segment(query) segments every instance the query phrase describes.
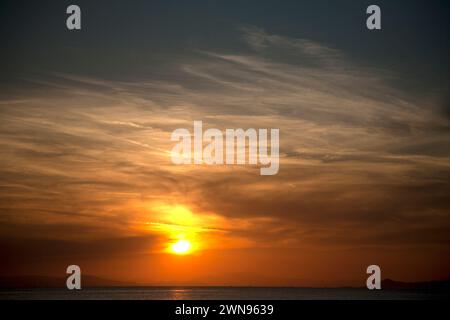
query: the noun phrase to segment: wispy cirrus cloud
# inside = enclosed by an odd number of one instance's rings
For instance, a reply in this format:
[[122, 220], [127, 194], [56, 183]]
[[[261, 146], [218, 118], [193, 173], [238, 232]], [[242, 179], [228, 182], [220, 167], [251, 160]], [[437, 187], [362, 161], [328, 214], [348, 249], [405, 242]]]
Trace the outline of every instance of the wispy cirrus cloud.
[[[166, 81], [151, 78], [128, 81], [116, 81], [56, 73], [33, 81], [39, 90], [21, 91], [19, 96], [0, 100], [1, 190], [1, 221], [21, 225], [37, 222], [44, 224], [74, 223], [84, 225], [101, 225], [112, 234], [141, 237], [144, 232], [139, 226], [154, 219], [153, 204], [164, 202], [189, 206], [192, 211], [222, 217], [226, 237], [246, 240], [244, 245], [292, 247], [310, 245], [329, 247], [448, 245], [449, 210], [450, 142], [449, 120], [432, 102], [414, 103], [407, 94], [391, 86], [392, 74], [355, 65], [340, 51], [312, 41], [269, 34], [257, 27], [244, 27], [241, 34], [253, 51], [244, 54], [197, 51], [190, 58], [175, 60]], [[282, 156], [279, 175], [262, 179], [253, 167], [180, 167], [172, 165], [169, 154], [171, 148], [170, 133], [180, 127], [191, 128], [193, 120], [202, 120], [205, 126], [217, 128], [280, 128]]]

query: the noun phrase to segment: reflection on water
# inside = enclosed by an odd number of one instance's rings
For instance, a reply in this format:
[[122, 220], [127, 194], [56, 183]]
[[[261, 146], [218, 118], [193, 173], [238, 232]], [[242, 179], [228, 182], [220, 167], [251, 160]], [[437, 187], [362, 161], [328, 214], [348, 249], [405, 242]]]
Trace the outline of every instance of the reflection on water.
[[170, 298], [168, 299], [173, 300], [185, 300], [189, 299], [189, 292], [192, 290], [184, 289], [171, 289], [173, 290], [169, 290]]

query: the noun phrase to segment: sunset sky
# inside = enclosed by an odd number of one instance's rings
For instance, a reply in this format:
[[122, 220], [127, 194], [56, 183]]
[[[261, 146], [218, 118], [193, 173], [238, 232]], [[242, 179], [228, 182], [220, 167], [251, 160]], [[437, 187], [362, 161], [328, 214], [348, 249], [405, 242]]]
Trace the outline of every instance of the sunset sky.
[[[367, 31], [365, 10], [371, 1], [194, 1], [1, 1], [0, 10], [0, 275], [46, 275], [64, 278], [67, 265], [78, 264], [84, 274], [139, 284], [274, 285], [311, 286], [365, 285], [367, 265], [376, 264], [382, 268], [382, 278], [410, 281], [435, 280], [450, 278], [450, 74], [449, 5], [447, 1], [376, 1], [382, 9], [382, 31]], [[260, 176], [258, 166], [175, 165], [170, 161], [171, 133], [178, 128], [192, 129], [194, 120], [202, 120], [204, 128], [280, 128], [280, 169], [276, 176]], [[65, 7], [75, 2], [82, 10], [82, 31], [67, 31]], [[179, 240], [189, 241], [190, 249], [184, 254], [177, 254], [171, 246]]]

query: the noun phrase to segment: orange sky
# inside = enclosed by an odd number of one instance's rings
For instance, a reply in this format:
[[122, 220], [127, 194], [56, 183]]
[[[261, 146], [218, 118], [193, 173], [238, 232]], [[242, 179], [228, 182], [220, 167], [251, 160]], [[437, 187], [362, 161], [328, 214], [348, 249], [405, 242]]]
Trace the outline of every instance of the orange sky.
[[[268, 285], [364, 285], [367, 265], [380, 264], [383, 277], [407, 281], [442, 279], [449, 277], [449, 178], [450, 166], [448, 122], [437, 110], [432, 100], [412, 101], [402, 92], [389, 86], [386, 73], [351, 63], [343, 53], [314, 42], [268, 34], [257, 28], [244, 28], [243, 32], [255, 51], [251, 55], [199, 52], [200, 58], [177, 64], [177, 73], [184, 76], [168, 80], [117, 81], [69, 74], [51, 74], [45, 79], [31, 79], [37, 86], [0, 98], [0, 168], [1, 184], [0, 247], [1, 275], [40, 274], [64, 277], [67, 264], [79, 264], [83, 273], [128, 282], [155, 284]], [[177, 128], [192, 129], [193, 120], [201, 120], [207, 128], [280, 128], [280, 172], [274, 176], [260, 176], [257, 166], [176, 166], [170, 161], [170, 133]], [[315, 65], [293, 64], [266, 58], [261, 51], [268, 47], [296, 50]], [[180, 239], [191, 241], [192, 251], [185, 255], [176, 255], [167, 248]]]

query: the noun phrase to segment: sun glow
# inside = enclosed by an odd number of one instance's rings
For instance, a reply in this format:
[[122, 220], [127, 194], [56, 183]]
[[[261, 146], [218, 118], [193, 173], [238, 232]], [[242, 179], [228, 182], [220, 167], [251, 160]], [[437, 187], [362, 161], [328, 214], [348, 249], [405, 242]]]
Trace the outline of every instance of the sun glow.
[[180, 240], [172, 244], [171, 249], [172, 252], [178, 254], [187, 254], [190, 252], [191, 248], [191, 244], [189, 241], [185, 240]]
[[217, 239], [227, 232], [223, 229], [226, 224], [223, 218], [214, 214], [208, 213], [195, 213], [187, 206], [179, 204], [154, 203], [147, 205], [151, 211], [151, 221], [146, 222], [146, 230], [161, 235], [160, 252], [180, 255], [193, 254], [214, 246], [218, 243]]

